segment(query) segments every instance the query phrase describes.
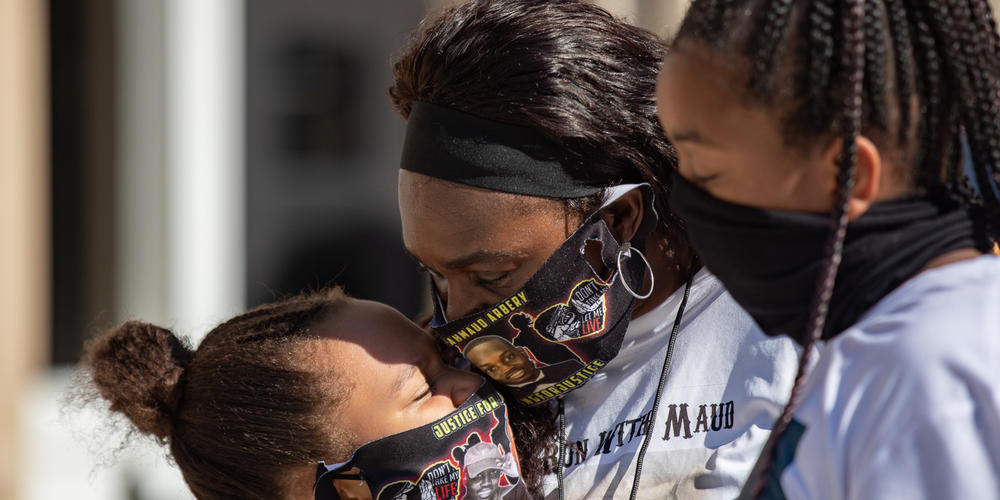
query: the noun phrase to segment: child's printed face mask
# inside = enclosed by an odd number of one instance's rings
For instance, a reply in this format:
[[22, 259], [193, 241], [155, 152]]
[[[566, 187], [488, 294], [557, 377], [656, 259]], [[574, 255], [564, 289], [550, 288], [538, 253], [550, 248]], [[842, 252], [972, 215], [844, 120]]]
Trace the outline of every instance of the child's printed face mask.
[[[642, 282], [651, 269], [639, 250], [644, 244], [644, 237], [655, 224], [651, 190], [644, 185], [645, 218], [633, 241], [620, 244], [607, 226], [600, 211], [593, 214], [558, 248], [518, 292], [485, 310], [442, 324], [440, 307], [436, 314], [435, 333], [451, 346], [457, 347], [470, 362], [497, 382], [505, 385], [521, 404], [530, 406], [542, 403], [581, 386], [616, 356], [621, 346], [638, 293], [645, 291]], [[618, 186], [619, 195], [636, 186]], [[594, 260], [600, 260], [599, 270], [590, 262]]]
[[488, 380], [452, 413], [429, 424], [370, 442], [358, 448], [346, 463], [328, 465], [322, 462], [318, 465], [315, 500], [341, 500], [334, 481], [359, 481], [369, 489], [374, 500], [440, 500], [464, 498], [499, 499], [511, 492], [516, 493], [507, 498], [525, 498], [529, 494], [522, 480], [509, 431], [505, 401]]

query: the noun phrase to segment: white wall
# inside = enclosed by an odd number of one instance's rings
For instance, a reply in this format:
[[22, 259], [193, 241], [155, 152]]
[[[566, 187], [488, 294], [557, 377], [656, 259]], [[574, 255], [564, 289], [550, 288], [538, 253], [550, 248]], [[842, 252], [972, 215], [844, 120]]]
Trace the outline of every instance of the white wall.
[[[116, 321], [135, 317], [161, 324], [196, 341], [212, 326], [244, 309], [245, 239], [243, 136], [243, 0], [119, 0], [117, 12], [117, 118], [115, 250]], [[23, 424], [20, 435], [23, 446], [16, 464], [1, 463], [3, 471], [16, 471], [22, 478], [18, 496], [0, 491], [0, 498], [124, 500], [137, 497], [145, 500], [192, 499], [176, 468], [164, 459], [165, 451], [150, 440], [135, 440], [119, 455], [121, 433], [108, 433], [107, 414], [65, 407], [65, 393], [74, 385], [71, 371], [51, 371], [34, 380], [17, 406]], [[40, 208], [34, 212], [43, 221], [47, 212]], [[35, 117], [47, 115], [34, 109]]]

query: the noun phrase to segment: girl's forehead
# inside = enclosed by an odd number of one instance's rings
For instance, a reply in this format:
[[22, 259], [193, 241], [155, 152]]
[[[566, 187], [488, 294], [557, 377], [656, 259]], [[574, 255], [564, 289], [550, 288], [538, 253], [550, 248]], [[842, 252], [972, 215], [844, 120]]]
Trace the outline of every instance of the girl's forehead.
[[430, 336], [418, 327], [398, 311], [390, 306], [379, 302], [348, 298], [330, 313], [320, 326], [319, 334], [333, 340], [357, 344], [367, 348], [375, 349], [380, 345], [425, 340]]

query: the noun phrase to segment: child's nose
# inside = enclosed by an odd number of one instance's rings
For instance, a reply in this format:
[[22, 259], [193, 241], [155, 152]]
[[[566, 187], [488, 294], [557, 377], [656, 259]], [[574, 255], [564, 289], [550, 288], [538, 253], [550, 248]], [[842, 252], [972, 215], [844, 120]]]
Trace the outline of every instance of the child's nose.
[[457, 407], [464, 403], [479, 387], [482, 383], [482, 379], [479, 375], [466, 371], [455, 368], [449, 368], [449, 373], [443, 377], [444, 381], [438, 383], [438, 389], [444, 394], [449, 396], [454, 406]]

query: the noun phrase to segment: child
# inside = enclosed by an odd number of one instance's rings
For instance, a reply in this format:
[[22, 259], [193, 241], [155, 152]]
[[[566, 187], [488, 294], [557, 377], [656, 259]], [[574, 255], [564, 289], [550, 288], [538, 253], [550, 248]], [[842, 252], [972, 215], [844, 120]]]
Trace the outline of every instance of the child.
[[[194, 352], [168, 330], [142, 322], [131, 321], [89, 343], [83, 361], [101, 395], [113, 410], [126, 415], [139, 431], [166, 443], [192, 492], [200, 499], [245, 498], [312, 498], [317, 476], [329, 470], [331, 478], [350, 477], [335, 473], [360, 464], [361, 480], [372, 483], [377, 470], [427, 453], [427, 449], [415, 449], [405, 457], [385, 456], [378, 448], [413, 445], [422, 438], [417, 431], [425, 428], [437, 443], [451, 433], [465, 448], [470, 438], [512, 463], [512, 453], [501, 399], [488, 392], [480, 376], [445, 365], [430, 335], [386, 305], [348, 298], [339, 289], [268, 304], [238, 316], [213, 329]], [[461, 483], [457, 462], [448, 463], [453, 449], [446, 449], [415, 477], [393, 477], [392, 488], [456, 494]], [[516, 465], [504, 468], [506, 485], [521, 483]], [[335, 464], [317, 472], [317, 463]], [[472, 433], [484, 419], [485, 431]]]
[[[1000, 498], [1000, 259], [988, 254], [1000, 235], [1000, 203], [996, 183], [1000, 175], [1000, 42], [987, 1], [697, 1], [692, 5], [662, 70], [657, 98], [661, 122], [681, 156], [670, 199], [671, 207], [686, 221], [693, 247], [768, 335], [788, 335], [806, 347], [792, 397], [744, 490], [744, 496], [767, 498]], [[813, 346], [823, 338], [815, 366], [804, 376]], [[963, 148], [971, 150], [972, 170], [963, 166]]]

